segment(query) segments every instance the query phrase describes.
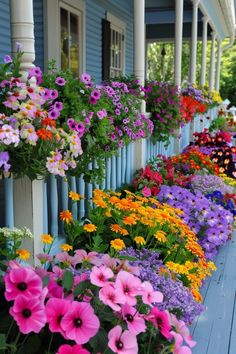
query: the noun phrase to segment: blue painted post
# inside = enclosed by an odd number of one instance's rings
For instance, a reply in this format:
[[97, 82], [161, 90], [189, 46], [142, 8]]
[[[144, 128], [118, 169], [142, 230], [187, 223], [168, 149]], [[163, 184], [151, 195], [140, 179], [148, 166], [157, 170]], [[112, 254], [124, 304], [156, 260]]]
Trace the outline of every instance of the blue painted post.
[[[62, 201], [62, 208], [63, 210], [67, 210], [68, 208], [68, 192], [69, 194], [68, 187], [68, 180], [66, 178], [62, 178], [61, 185]], [[72, 191], [74, 191], [73, 188]]]
[[126, 174], [125, 181], [126, 183], [130, 183], [131, 181], [130, 175], [131, 165], [131, 145], [129, 144], [126, 148], [126, 162], [127, 160], [126, 167]]
[[50, 178], [50, 205], [51, 223], [50, 232], [54, 237], [58, 237], [58, 198], [57, 181], [55, 176], [51, 175]]
[[146, 139], [146, 160], [147, 162], [150, 158], [150, 139]]
[[116, 156], [113, 155], [111, 158], [111, 188], [114, 192], [115, 191], [117, 186], [116, 177]]
[[130, 182], [132, 182], [134, 173], [134, 143], [131, 143], [131, 148], [130, 146], [131, 152], [131, 158], [130, 173]]
[[43, 232], [46, 234], [48, 234], [48, 208], [47, 191], [47, 183], [48, 182], [44, 181], [43, 188]]
[[[92, 183], [87, 183], [87, 194], [88, 202], [90, 205], [91, 207], [92, 205], [92, 199], [91, 201], [93, 194], [93, 187]], [[88, 166], [88, 170], [92, 170], [92, 163], [89, 163]]]
[[150, 148], [150, 158], [153, 158], [154, 154], [154, 146], [152, 142], [151, 141]]
[[121, 148], [119, 148], [118, 151], [118, 155], [116, 159], [116, 170], [117, 184], [118, 189], [121, 186], [122, 182], [122, 169], [121, 152]]
[[106, 189], [109, 190], [111, 189], [111, 158], [108, 158], [106, 161]]
[[7, 227], [12, 228], [14, 227], [14, 211], [13, 192], [13, 178], [11, 177], [4, 179], [4, 188], [5, 206], [5, 222]]
[[[72, 205], [72, 211], [71, 209], [73, 216], [73, 218], [76, 219], [78, 218], [78, 206], [77, 202], [73, 202]], [[76, 177], [71, 177], [70, 183], [71, 185], [71, 189], [73, 192], [77, 192], [76, 179]]]
[[126, 175], [126, 170], [127, 166], [126, 161], [126, 147], [123, 147], [121, 153], [121, 163], [122, 169], [121, 180], [123, 185], [126, 181], [125, 177]]
[[[85, 197], [85, 183], [83, 177], [83, 176], [82, 174], [79, 178], [79, 194]], [[81, 199], [79, 203], [79, 218], [82, 219], [80, 218], [84, 217], [85, 213], [85, 200], [83, 199]]]

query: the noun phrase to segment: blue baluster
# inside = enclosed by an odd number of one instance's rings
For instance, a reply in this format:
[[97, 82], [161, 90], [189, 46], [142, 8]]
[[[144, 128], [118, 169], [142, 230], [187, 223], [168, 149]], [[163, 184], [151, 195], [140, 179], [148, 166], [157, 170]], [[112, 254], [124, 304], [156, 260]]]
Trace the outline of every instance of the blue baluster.
[[150, 139], [146, 139], [146, 160], [147, 162], [150, 158]]
[[116, 157], [113, 155], [111, 159], [111, 189], [114, 191], [115, 190], [117, 185], [116, 184]]
[[127, 166], [126, 161], [126, 147], [123, 147], [121, 153], [121, 164], [122, 168], [121, 179], [123, 185], [126, 181], [125, 177], [126, 175], [126, 170]]
[[[87, 195], [88, 201], [90, 205], [91, 207], [92, 205], [92, 199], [91, 201], [93, 194], [93, 187], [92, 183], [87, 183]], [[92, 170], [92, 163], [89, 163], [88, 165], [88, 169], [91, 170]]]
[[[83, 176], [82, 174], [79, 178], [79, 194], [85, 197], [85, 183], [83, 177]], [[85, 199], [81, 199], [79, 203], [79, 218], [82, 219], [80, 218], [84, 217], [85, 213]]]
[[[73, 218], [76, 219], [78, 218], [78, 206], [77, 202], [73, 202], [72, 205], [72, 211], [71, 209], [73, 216]], [[73, 192], [77, 192], [76, 177], [71, 177], [70, 180], [71, 189]]]
[[58, 198], [57, 181], [55, 176], [51, 175], [50, 178], [50, 205], [51, 223], [50, 232], [54, 237], [58, 237]]
[[121, 153], [121, 148], [119, 148], [118, 151], [118, 156], [116, 158], [116, 168], [117, 184], [118, 189], [121, 186], [122, 182], [122, 170]]
[[5, 223], [7, 227], [12, 228], [14, 227], [14, 210], [13, 191], [13, 178], [11, 177], [4, 179], [4, 185], [5, 203]]
[[[63, 210], [67, 210], [68, 208], [68, 192], [69, 194], [68, 187], [68, 180], [66, 178], [62, 178], [61, 183], [62, 202], [62, 208]], [[72, 190], [73, 192], [73, 189]]]
[[111, 189], [111, 158], [107, 158], [106, 163], [106, 189], [109, 190]]
[[130, 182], [132, 182], [134, 173], [134, 143], [132, 143], [131, 146], [131, 158], [130, 173]]
[[130, 183], [130, 178], [131, 162], [131, 145], [129, 144], [126, 148], [126, 172], [125, 181], [126, 183]]

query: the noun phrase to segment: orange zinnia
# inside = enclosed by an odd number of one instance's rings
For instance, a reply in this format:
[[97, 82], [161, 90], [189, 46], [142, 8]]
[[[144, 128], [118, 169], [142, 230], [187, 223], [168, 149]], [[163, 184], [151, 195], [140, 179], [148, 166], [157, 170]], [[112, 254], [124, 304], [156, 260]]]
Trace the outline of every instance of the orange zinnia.
[[60, 213], [60, 218], [61, 220], [66, 222], [68, 224], [72, 222], [73, 221], [73, 217], [72, 213], [68, 210], [66, 210], [61, 212]]
[[40, 129], [37, 132], [38, 137], [42, 139], [43, 140], [52, 140], [52, 132], [46, 129], [42, 129], [44, 128]]

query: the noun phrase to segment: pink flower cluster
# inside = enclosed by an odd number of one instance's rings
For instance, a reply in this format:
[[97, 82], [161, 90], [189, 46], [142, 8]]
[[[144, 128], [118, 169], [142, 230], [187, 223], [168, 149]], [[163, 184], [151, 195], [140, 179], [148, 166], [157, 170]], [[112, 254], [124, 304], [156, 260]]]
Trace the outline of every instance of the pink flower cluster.
[[[191, 354], [191, 348], [195, 345], [184, 322], [179, 320], [172, 314], [158, 309], [158, 303], [162, 303], [163, 295], [159, 291], [155, 291], [150, 283], [146, 281], [142, 282], [138, 276], [138, 269], [129, 265], [127, 261], [114, 259], [107, 255], [101, 256], [94, 252], [87, 253], [83, 250], [77, 250], [72, 257], [67, 252], [62, 252], [48, 259], [52, 267], [52, 271], [48, 271], [42, 268], [23, 267], [16, 262], [10, 262], [8, 270], [5, 276], [5, 298], [9, 301], [13, 301], [10, 313], [19, 327], [21, 333], [26, 334], [31, 332], [38, 333], [48, 324], [50, 332], [60, 334], [64, 339], [65, 343], [58, 348], [58, 354], [76, 353], [85, 354], [90, 352], [80, 345], [86, 345], [90, 349], [90, 341], [98, 332], [102, 328], [107, 331], [107, 345], [114, 353], [129, 354], [135, 354], [139, 352], [139, 336], [148, 331], [151, 325], [168, 344], [175, 354]], [[113, 317], [113, 327], [104, 320], [103, 312], [109, 310]], [[63, 282], [68, 273], [72, 280], [70, 288]], [[83, 292], [77, 290], [80, 285], [85, 285]], [[48, 284], [43, 287], [43, 280], [48, 277]], [[74, 341], [73, 345], [69, 345], [68, 341]], [[182, 344], [184, 340], [188, 346]], [[40, 254], [39, 259], [44, 259]]]

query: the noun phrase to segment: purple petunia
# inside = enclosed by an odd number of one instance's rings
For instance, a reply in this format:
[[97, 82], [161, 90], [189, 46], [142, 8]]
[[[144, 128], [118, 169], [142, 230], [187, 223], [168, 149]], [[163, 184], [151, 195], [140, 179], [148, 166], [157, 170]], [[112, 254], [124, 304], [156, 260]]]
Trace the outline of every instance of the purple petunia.
[[59, 86], [64, 86], [66, 84], [66, 80], [62, 77], [57, 77], [55, 81], [55, 83]]
[[7, 64], [14, 62], [13, 61], [11, 56], [9, 55], [5, 55], [4, 58], [4, 63]]

